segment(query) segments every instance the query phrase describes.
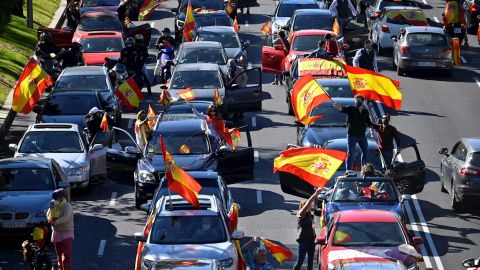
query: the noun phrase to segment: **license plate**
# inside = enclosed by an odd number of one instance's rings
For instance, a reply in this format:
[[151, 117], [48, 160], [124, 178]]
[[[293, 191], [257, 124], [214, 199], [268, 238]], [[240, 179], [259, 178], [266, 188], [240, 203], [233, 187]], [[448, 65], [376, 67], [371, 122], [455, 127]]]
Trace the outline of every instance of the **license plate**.
[[429, 67], [433, 67], [435, 66], [435, 62], [419, 62], [419, 66]]
[[26, 227], [26, 222], [3, 222], [3, 223], [2, 227], [5, 228], [22, 228]]
[[459, 34], [463, 31], [460, 31], [463, 29], [459, 28], [454, 28], [454, 32], [455, 34]]

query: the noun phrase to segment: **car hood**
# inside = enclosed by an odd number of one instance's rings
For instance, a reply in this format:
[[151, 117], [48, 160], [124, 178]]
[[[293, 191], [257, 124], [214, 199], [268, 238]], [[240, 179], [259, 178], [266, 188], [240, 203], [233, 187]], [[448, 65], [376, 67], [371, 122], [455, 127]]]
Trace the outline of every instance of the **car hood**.
[[42, 117], [42, 122], [45, 123], [73, 123], [78, 125], [82, 129], [86, 127], [86, 126], [83, 120], [84, 116], [89, 112], [85, 112], [85, 115], [56, 115], [52, 116], [44, 115]]
[[306, 142], [307, 143], [322, 145], [327, 141], [329, 140], [341, 138], [345, 138], [346, 136], [346, 127], [307, 127], [307, 129], [305, 133], [305, 137], [302, 141], [302, 145], [300, 146], [304, 146]]
[[394, 246], [390, 247], [386, 246], [382, 247], [347, 247], [331, 246], [330, 251], [327, 256], [327, 261], [334, 264], [340, 262], [341, 260], [352, 259], [356, 261], [360, 261], [385, 260], [395, 261], [399, 260], [403, 262], [407, 267], [415, 263], [415, 258], [406, 254], [400, 252], [398, 246]]
[[[172, 156], [174, 159], [176, 164], [184, 170], [187, 171], [203, 171], [208, 164], [207, 161], [209, 155], [174, 155]], [[164, 172], [165, 170], [163, 156], [159, 155], [158, 156], [154, 156], [150, 159], [148, 159], [149, 163], [153, 168], [154, 172]]]
[[235, 249], [230, 242], [222, 242], [224, 243], [206, 244], [173, 245], [147, 244], [142, 251], [142, 255], [143, 253], [145, 258], [145, 256], [153, 257], [157, 260], [177, 259], [198, 258], [202, 258], [215, 259], [219, 261], [222, 260], [227, 259], [231, 257], [235, 257]]
[[[195, 97], [195, 100], [212, 101], [212, 99], [214, 94], [214, 90], [213, 88], [211, 89], [192, 89], [193, 92]], [[176, 89], [170, 88], [169, 91], [172, 97], [178, 97], [177, 93], [182, 91], [186, 89]], [[219, 88], [219, 92], [221, 97], [223, 98], [225, 94], [225, 89], [223, 88]]]
[[87, 66], [90, 65], [101, 65], [105, 63], [105, 57], [110, 57], [108, 58], [115, 57], [119, 58], [120, 56], [120, 52], [100, 52], [98, 53], [83, 53], [83, 55], [85, 59], [85, 63]]
[[33, 213], [39, 211], [48, 209], [50, 205], [50, 202], [52, 199], [53, 190], [44, 190], [40, 191], [4, 191], [0, 192], [0, 212], [24, 212]]
[[61, 168], [66, 172], [70, 169], [73, 168], [84, 167], [88, 157], [85, 153], [29, 153], [23, 154], [19, 154], [14, 157], [42, 157], [51, 158], [58, 162]]
[[241, 47], [236, 47], [238, 48], [225, 48], [226, 53], [229, 59], [239, 59], [237, 58], [241, 55], [243, 55]]

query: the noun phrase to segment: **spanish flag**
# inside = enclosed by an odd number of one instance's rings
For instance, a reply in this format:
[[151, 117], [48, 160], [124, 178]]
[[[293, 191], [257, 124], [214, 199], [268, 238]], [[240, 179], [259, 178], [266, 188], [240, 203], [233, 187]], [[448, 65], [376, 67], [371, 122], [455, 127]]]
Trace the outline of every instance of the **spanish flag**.
[[262, 25], [261, 32], [266, 35], [271, 34], [272, 30], [272, 26], [271, 21], [266, 22], [263, 26]]
[[235, 31], [239, 32], [240, 31], [237, 20], [237, 18], [236, 16], [234, 22], [233, 27], [235, 30]]
[[268, 250], [280, 263], [282, 266], [284, 260], [291, 261], [293, 254], [290, 250], [287, 249], [277, 245], [265, 239], [262, 239], [262, 241], [265, 246]]
[[192, 10], [191, 2], [189, 1], [187, 10], [186, 14], [185, 23], [183, 30], [183, 35], [186, 40], [190, 42], [190, 40], [191, 42], [193, 37], [193, 33], [192, 31], [196, 28], [193, 11]]
[[219, 89], [217, 88], [215, 88], [214, 91], [214, 104], [217, 106], [221, 106], [222, 104], [222, 99], [220, 95]]
[[18, 81], [13, 94], [12, 106], [12, 110], [26, 114], [31, 112], [43, 93], [46, 88], [50, 86], [53, 82], [52, 78], [47, 74], [35, 60], [33, 57], [28, 62], [23, 71]]
[[334, 243], [336, 244], [340, 244], [345, 243], [351, 240], [352, 236], [344, 232], [337, 230], [334, 235]]
[[213, 119], [209, 117], [206, 122], [208, 124], [212, 123], [213, 127], [215, 130], [223, 140], [225, 140], [226, 144], [231, 146], [235, 150], [241, 137], [241, 135], [238, 129], [236, 128], [230, 129], [226, 128], [223, 120], [215, 119]]
[[445, 8], [444, 17], [443, 15], [443, 20], [445, 24], [449, 24], [453, 22], [458, 22], [459, 20], [459, 9], [458, 2], [456, 1], [447, 1]]
[[156, 115], [154, 111], [149, 104], [148, 117], [149, 118], [153, 118], [153, 120], [149, 120], [148, 124], [149, 124], [150, 127], [154, 127], [153, 126], [155, 122]]
[[291, 96], [291, 103], [297, 119], [305, 125], [309, 124], [322, 117], [323, 115], [309, 117], [309, 113], [316, 107], [321, 104], [331, 99], [324, 89], [319, 85], [312, 75], [308, 74], [302, 77], [295, 83]]
[[131, 25], [133, 25], [132, 21], [127, 17], [125, 19], [125, 25], [127, 28]]
[[100, 128], [107, 134], [109, 134], [109, 130], [107, 118], [108, 117], [106, 111], [103, 116], [101, 124], [100, 123]]
[[162, 94], [161, 94], [159, 102], [161, 102], [165, 108], [169, 107], [169, 106], [171, 102], [172, 98], [168, 90], [167, 89], [163, 89]]
[[168, 186], [170, 190], [176, 193], [181, 196], [190, 203], [200, 209], [200, 205], [198, 199], [198, 194], [203, 187], [196, 181], [187, 173], [184, 170], [177, 166], [173, 158], [167, 151], [163, 142], [162, 136], [160, 136], [161, 147], [164, 160], [165, 171], [166, 173]]
[[280, 152], [280, 157], [275, 158], [273, 172], [282, 171], [295, 175], [311, 184], [313, 186], [322, 188], [334, 174], [347, 157], [347, 153], [335, 150], [316, 148], [300, 147], [298, 148], [291, 148], [284, 151]]
[[238, 261], [237, 270], [246, 270], [247, 268], [247, 266], [241, 250], [240, 242], [239, 240], [235, 240], [235, 245], [237, 252]]
[[141, 6], [138, 18], [139, 21], [143, 21], [148, 20], [149, 17], [153, 11], [165, 1], [166, 0], [145, 0]]
[[226, 14], [229, 15], [234, 11], [233, 5], [232, 4], [232, 0], [228, 0], [226, 11]]
[[191, 148], [188, 145], [184, 144], [183, 145], [179, 147], [179, 149], [180, 153], [185, 154], [187, 154], [191, 152]]
[[195, 97], [192, 89], [190, 87], [186, 89], [179, 92], [177, 92], [177, 95], [186, 101], [195, 99]]
[[337, 20], [336, 18], [334, 21], [334, 23], [332, 27], [332, 32], [336, 35], [338, 36], [340, 32], [340, 28]]
[[363, 95], [367, 99], [375, 100], [380, 102], [391, 108], [398, 110], [401, 108], [402, 94], [399, 89], [399, 82], [391, 79], [385, 76], [375, 72], [360, 68], [346, 65], [343, 65], [347, 74], [354, 95], [359, 94]]
[[237, 230], [238, 220], [238, 207], [236, 203], [233, 203], [229, 210], [228, 217], [229, 223], [228, 221], [229, 232], [232, 233], [236, 230]]
[[[141, 258], [140, 259], [141, 254], [141, 250], [142, 252], [144, 246], [144, 242], [139, 242], [139, 244], [137, 250], [137, 254], [136, 258], [135, 267], [136, 270], [140, 270], [141, 268], [140, 262]], [[150, 232], [153, 221], [155, 215], [153, 211], [150, 215], [144, 228], [144, 234], [147, 238]]]
[[[461, 66], [462, 64], [460, 56], [460, 46], [459, 39], [457, 38], [453, 38], [450, 42], [449, 46], [450, 45], [452, 49], [452, 53], [453, 63], [454, 65]], [[480, 29], [480, 26], [479, 27]]]
[[114, 93], [118, 96], [121, 101], [126, 105], [128, 109], [132, 109], [139, 106], [139, 102], [143, 99], [143, 95], [141, 91], [138, 87], [133, 77], [123, 83], [116, 89]]

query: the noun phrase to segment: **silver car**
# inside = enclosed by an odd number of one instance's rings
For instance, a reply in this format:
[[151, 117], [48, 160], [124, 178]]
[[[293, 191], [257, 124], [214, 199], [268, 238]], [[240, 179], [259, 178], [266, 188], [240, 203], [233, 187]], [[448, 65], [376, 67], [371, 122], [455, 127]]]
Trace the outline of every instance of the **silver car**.
[[225, 75], [228, 69], [227, 64], [228, 59], [227, 54], [223, 46], [220, 42], [208, 41], [198, 41], [196, 42], [186, 42], [181, 44], [179, 48], [176, 56], [174, 61], [175, 65], [189, 64], [200, 63], [204, 63], [217, 64]]
[[452, 77], [453, 64], [452, 49], [448, 43], [448, 39], [442, 29], [437, 27], [416, 27], [404, 27], [405, 32], [398, 37], [394, 35], [392, 38], [395, 42], [393, 46], [393, 66], [397, 68], [397, 72], [400, 76], [404, 75], [405, 71], [410, 71], [430, 69], [436, 69], [445, 71], [446, 76]]

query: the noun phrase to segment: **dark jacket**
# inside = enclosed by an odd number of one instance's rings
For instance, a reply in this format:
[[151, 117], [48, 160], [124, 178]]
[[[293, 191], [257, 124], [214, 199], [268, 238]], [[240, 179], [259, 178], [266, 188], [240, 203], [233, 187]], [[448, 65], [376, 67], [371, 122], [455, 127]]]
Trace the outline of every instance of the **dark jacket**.
[[372, 127], [373, 124], [370, 119], [368, 110], [365, 108], [363, 108], [361, 114], [356, 106], [347, 106], [342, 108], [342, 113], [347, 113], [347, 134], [352, 136], [356, 136], [360, 137], [365, 136], [366, 126]]
[[50, 54], [52, 53], [57, 54], [60, 52], [60, 49], [52, 42], [48, 40], [46, 41], [39, 41], [41, 42], [37, 43], [36, 50], [36, 56], [39, 58], [46, 59], [50, 58]]
[[297, 232], [298, 230], [296, 241], [299, 242], [309, 241], [313, 242], [316, 236], [315, 231], [313, 226], [314, 222], [313, 216], [309, 213], [307, 212], [303, 219], [300, 219], [300, 217], [298, 217], [297, 224]]
[[118, 62], [123, 64], [126, 66], [127, 70], [133, 70], [136, 72], [140, 71], [143, 67], [142, 57], [142, 53], [139, 49], [134, 46], [134, 47], [130, 48], [126, 48], [122, 49], [120, 57]]

